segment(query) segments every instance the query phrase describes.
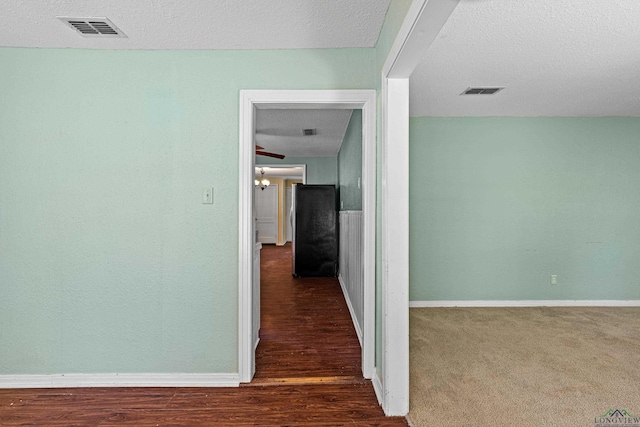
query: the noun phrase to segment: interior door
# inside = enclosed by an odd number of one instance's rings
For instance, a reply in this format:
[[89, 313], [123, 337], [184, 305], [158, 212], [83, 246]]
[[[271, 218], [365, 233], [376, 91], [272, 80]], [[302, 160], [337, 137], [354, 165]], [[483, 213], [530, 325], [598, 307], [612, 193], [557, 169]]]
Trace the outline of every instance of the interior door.
[[277, 242], [278, 208], [277, 204], [278, 198], [278, 187], [275, 183], [263, 189], [256, 187], [254, 191], [255, 196], [254, 200], [255, 206], [255, 217], [258, 242], [265, 244], [274, 244]]

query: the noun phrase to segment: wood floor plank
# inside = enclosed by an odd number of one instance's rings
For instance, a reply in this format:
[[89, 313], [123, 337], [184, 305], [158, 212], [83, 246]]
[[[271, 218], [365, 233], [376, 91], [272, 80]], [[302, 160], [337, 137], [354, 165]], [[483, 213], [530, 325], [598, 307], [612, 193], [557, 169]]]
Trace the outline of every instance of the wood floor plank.
[[314, 425], [406, 425], [402, 419], [385, 418], [378, 406], [373, 404], [375, 397], [368, 383], [361, 382], [356, 384], [289, 385], [254, 387], [201, 389], [197, 388], [172, 388], [162, 389], [148, 395], [155, 397], [156, 401], [152, 402], [147, 401], [148, 396], [140, 393], [127, 393], [126, 389], [79, 389], [73, 395], [40, 391], [32, 401], [46, 401], [46, 405], [35, 404], [24, 411], [19, 408], [0, 410], [0, 425], [37, 425], [48, 426], [77, 425], [107, 426], [116, 425], [174, 425], [178, 426], [211, 425], [259, 425], [268, 426], [289, 425], [293, 426]]

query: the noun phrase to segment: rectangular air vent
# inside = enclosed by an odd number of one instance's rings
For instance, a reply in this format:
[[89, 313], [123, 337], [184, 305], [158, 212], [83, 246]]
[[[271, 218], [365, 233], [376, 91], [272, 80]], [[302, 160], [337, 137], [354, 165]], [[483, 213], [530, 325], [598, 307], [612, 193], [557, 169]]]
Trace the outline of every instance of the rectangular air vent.
[[470, 87], [461, 93], [461, 95], [492, 95], [504, 89], [504, 87]]
[[310, 128], [312, 129], [303, 129], [303, 132], [304, 136], [309, 136], [316, 135], [316, 129], [314, 128]]
[[127, 37], [124, 33], [107, 18], [85, 18], [63, 17], [56, 17], [79, 33], [84, 37], [98, 37], [123, 38]]

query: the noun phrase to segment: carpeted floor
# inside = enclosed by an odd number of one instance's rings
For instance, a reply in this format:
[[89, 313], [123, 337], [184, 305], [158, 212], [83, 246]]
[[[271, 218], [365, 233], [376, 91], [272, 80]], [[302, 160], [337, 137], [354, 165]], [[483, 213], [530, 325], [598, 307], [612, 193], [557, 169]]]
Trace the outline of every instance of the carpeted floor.
[[[411, 308], [410, 313], [410, 421], [413, 426], [535, 427], [552, 426], [596, 426], [599, 419], [611, 409], [619, 409], [640, 418], [640, 307], [573, 307], [543, 308]], [[613, 425], [640, 425], [619, 419]]]

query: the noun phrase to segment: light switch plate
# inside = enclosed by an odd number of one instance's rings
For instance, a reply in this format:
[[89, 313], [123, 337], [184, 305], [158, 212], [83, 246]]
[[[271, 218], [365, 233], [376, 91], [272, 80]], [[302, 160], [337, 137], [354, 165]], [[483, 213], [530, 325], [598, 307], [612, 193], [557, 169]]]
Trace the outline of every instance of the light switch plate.
[[203, 188], [202, 193], [202, 203], [205, 204], [213, 204], [213, 187], [206, 187], [208, 188]]

